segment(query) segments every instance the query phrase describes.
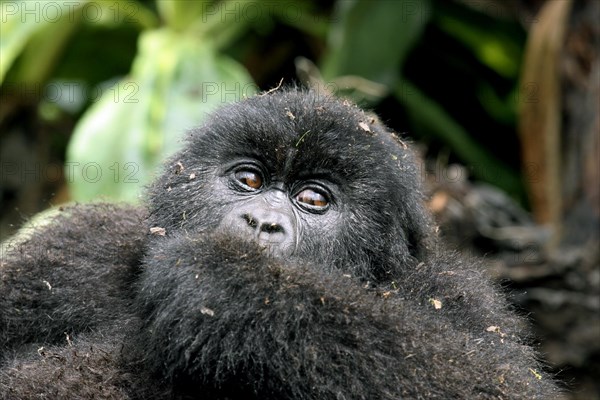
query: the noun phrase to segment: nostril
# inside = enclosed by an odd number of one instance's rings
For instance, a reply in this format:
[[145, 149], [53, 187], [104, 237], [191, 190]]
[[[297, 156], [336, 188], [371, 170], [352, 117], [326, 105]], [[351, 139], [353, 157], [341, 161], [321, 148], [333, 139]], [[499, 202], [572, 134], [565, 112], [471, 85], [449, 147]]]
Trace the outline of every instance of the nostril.
[[285, 233], [285, 229], [283, 225], [279, 222], [272, 222], [274, 221], [278, 221], [279, 218], [275, 215], [269, 215], [259, 216], [259, 218], [255, 217], [251, 212], [241, 214], [242, 218], [251, 229], [256, 230], [260, 233], [272, 234], [281, 233]]
[[258, 223], [256, 219], [251, 216], [252, 215], [245, 213], [247, 214], [243, 214], [242, 217], [250, 227], [255, 228], [258, 226]]
[[281, 233], [285, 232], [283, 226], [277, 223], [263, 223], [260, 228], [261, 232], [270, 233], [268, 234], [277, 233]]

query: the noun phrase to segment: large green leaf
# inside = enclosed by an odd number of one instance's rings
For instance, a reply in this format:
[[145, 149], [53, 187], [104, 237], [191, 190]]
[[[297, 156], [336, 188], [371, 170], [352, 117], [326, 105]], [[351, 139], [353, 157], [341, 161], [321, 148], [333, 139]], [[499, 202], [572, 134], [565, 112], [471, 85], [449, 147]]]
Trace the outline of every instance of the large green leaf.
[[426, 96], [417, 88], [408, 81], [404, 81], [396, 86], [394, 92], [396, 97], [402, 104], [411, 120], [413, 128], [423, 135], [434, 135], [442, 139], [465, 163], [475, 177], [492, 183], [511, 193], [517, 192], [521, 186], [519, 175], [473, 139], [463, 127], [459, 124], [436, 102]]
[[29, 63], [22, 62], [23, 66], [35, 67], [35, 72], [21, 72], [19, 81], [39, 82], [38, 77], [47, 77], [47, 69], [51, 67], [57, 54], [57, 49], [61, 47], [70, 34], [79, 23], [81, 14], [80, 10], [85, 5], [86, 1], [71, 2], [11, 1], [0, 4], [0, 16], [1, 20], [0, 29], [0, 85], [4, 80], [5, 76], [17, 58], [24, 50], [33, 38], [42, 38], [34, 44], [35, 62]]
[[[56, 68], [60, 68], [65, 61], [63, 57], [65, 50], [73, 50], [72, 38], [86, 40], [86, 47], [93, 47], [94, 43], [86, 36], [80, 39], [81, 27], [86, 26], [102, 27], [106, 29], [125, 28], [136, 30], [156, 26], [158, 22], [156, 16], [139, 2], [130, 0], [118, 2], [110, 0], [85, 0], [76, 2], [60, 1], [17, 1], [3, 2], [0, 6], [1, 17], [0, 32], [0, 85], [7, 78], [13, 83], [43, 84], [55, 74]], [[91, 60], [86, 58], [78, 61], [80, 65]], [[113, 42], [110, 47], [115, 47]]]
[[160, 15], [168, 27], [175, 30], [184, 30], [197, 20], [202, 13], [212, 10], [212, 5], [207, 1], [184, 1], [162, 0], [157, 0], [156, 4]]
[[494, 18], [471, 8], [452, 2], [441, 2], [435, 10], [433, 21], [446, 35], [454, 37], [472, 52], [482, 64], [504, 77], [510, 79], [515, 79], [518, 75], [521, 63], [522, 49], [519, 40], [521, 35], [520, 26], [515, 22], [502, 18]]
[[358, 0], [337, 1], [338, 11], [333, 20], [329, 37], [330, 51], [322, 65], [322, 72], [325, 79], [329, 80], [342, 75], [355, 75], [390, 86], [396, 81], [405, 58], [415, 42], [420, 36], [430, 16], [430, 8], [429, 1], [386, 0], [380, 1]]
[[142, 187], [150, 182], [158, 164], [181, 146], [181, 139], [186, 130], [200, 124], [208, 113], [221, 104], [255, 92], [255, 86], [244, 68], [229, 58], [217, 54], [207, 41], [202, 41], [195, 37], [180, 34], [167, 29], [146, 32], [140, 37], [139, 53], [135, 59], [131, 76], [123, 80], [104, 94], [100, 101], [89, 109], [77, 125], [68, 149], [67, 172], [73, 198], [80, 201], [87, 201], [102, 196], [108, 199], [130, 201], [136, 201], [139, 197]]

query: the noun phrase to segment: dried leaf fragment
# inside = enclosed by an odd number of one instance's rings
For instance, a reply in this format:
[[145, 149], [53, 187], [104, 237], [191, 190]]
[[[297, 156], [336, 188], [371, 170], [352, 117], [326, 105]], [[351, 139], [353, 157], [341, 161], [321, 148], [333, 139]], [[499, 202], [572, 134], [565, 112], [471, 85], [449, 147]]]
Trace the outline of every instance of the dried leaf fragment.
[[485, 330], [488, 332], [494, 332], [500, 335], [500, 337], [505, 337], [506, 335], [505, 333], [501, 331], [500, 327], [496, 326], [490, 326]]
[[185, 169], [181, 161], [178, 161], [175, 165], [175, 174], [179, 174]]
[[214, 311], [211, 309], [206, 307], [202, 307], [200, 310], [201, 314], [207, 315], [212, 317], [213, 315], [214, 317]]
[[428, 301], [433, 305], [435, 309], [441, 309], [442, 307], [442, 303], [441, 301], [437, 299], [432, 298]]
[[166, 229], [161, 227], [151, 227], [150, 229], [150, 233], [154, 235], [163, 236], [167, 235], [166, 234]]
[[539, 380], [543, 379], [542, 378], [542, 375], [535, 370], [536, 369], [529, 368], [529, 371]]

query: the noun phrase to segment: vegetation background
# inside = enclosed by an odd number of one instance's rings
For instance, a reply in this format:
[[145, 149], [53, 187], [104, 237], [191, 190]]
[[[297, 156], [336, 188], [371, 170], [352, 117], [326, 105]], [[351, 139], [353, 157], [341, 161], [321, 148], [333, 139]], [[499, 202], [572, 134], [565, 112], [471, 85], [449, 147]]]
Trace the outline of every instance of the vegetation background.
[[600, 212], [600, 124], [598, 115], [600, 91], [600, 2], [593, 0], [379, 0], [336, 0], [121, 1], [107, 0], [37, 1], [1, 1], [0, 6], [0, 241], [8, 237], [36, 212], [69, 201], [143, 201], [143, 187], [150, 182], [162, 161], [179, 147], [187, 129], [200, 124], [208, 112], [222, 104], [283, 84], [304, 84], [348, 98], [376, 112], [388, 126], [416, 142], [423, 156], [423, 178], [429, 191], [430, 205], [447, 239], [462, 250], [489, 257], [491, 273], [512, 291], [515, 306], [533, 315], [536, 331], [553, 369], [571, 386], [573, 399], [598, 399], [600, 391], [600, 279], [598, 247]]

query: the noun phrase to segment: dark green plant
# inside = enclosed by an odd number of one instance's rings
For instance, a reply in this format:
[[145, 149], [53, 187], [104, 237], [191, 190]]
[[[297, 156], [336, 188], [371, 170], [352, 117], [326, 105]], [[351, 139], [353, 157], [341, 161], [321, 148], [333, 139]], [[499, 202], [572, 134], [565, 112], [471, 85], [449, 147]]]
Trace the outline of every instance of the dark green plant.
[[[340, 95], [347, 95], [365, 106], [376, 107], [383, 99], [393, 99], [401, 109], [410, 134], [448, 149], [455, 159], [471, 167], [474, 176], [497, 185], [517, 196], [522, 195], [521, 178], [517, 168], [496, 151], [503, 127], [509, 128], [505, 141], [515, 140], [516, 92], [522, 41], [511, 25], [457, 3], [433, 1], [400, 1], [338, 0], [328, 15], [317, 1], [272, 2], [268, 0], [190, 1], [115, 1], [96, 0], [75, 2], [6, 2], [2, 4], [0, 79], [3, 91], [10, 87], [58, 87], [64, 93], [73, 89], [74, 96], [41, 96], [40, 110], [50, 116], [56, 107], [69, 110], [79, 119], [67, 150], [65, 173], [74, 200], [87, 201], [102, 196], [117, 200], [136, 201], [143, 186], [151, 180], [158, 164], [178, 147], [186, 130], [200, 124], [207, 113], [219, 105], [254, 93], [259, 89], [240, 61], [264, 41], [276, 41], [277, 27], [286, 26], [323, 45], [323, 51], [313, 59], [318, 68], [313, 78]], [[470, 105], [455, 104], [447, 98], [448, 86], [427, 84], [445, 72], [474, 71], [459, 89], [478, 106], [476, 118], [470, 118]], [[445, 64], [431, 66], [429, 60], [412, 69], [410, 63], [418, 63], [431, 47]], [[493, 138], [474, 135], [485, 125], [485, 132], [493, 132]], [[454, 47], [437, 45], [441, 36]]]

